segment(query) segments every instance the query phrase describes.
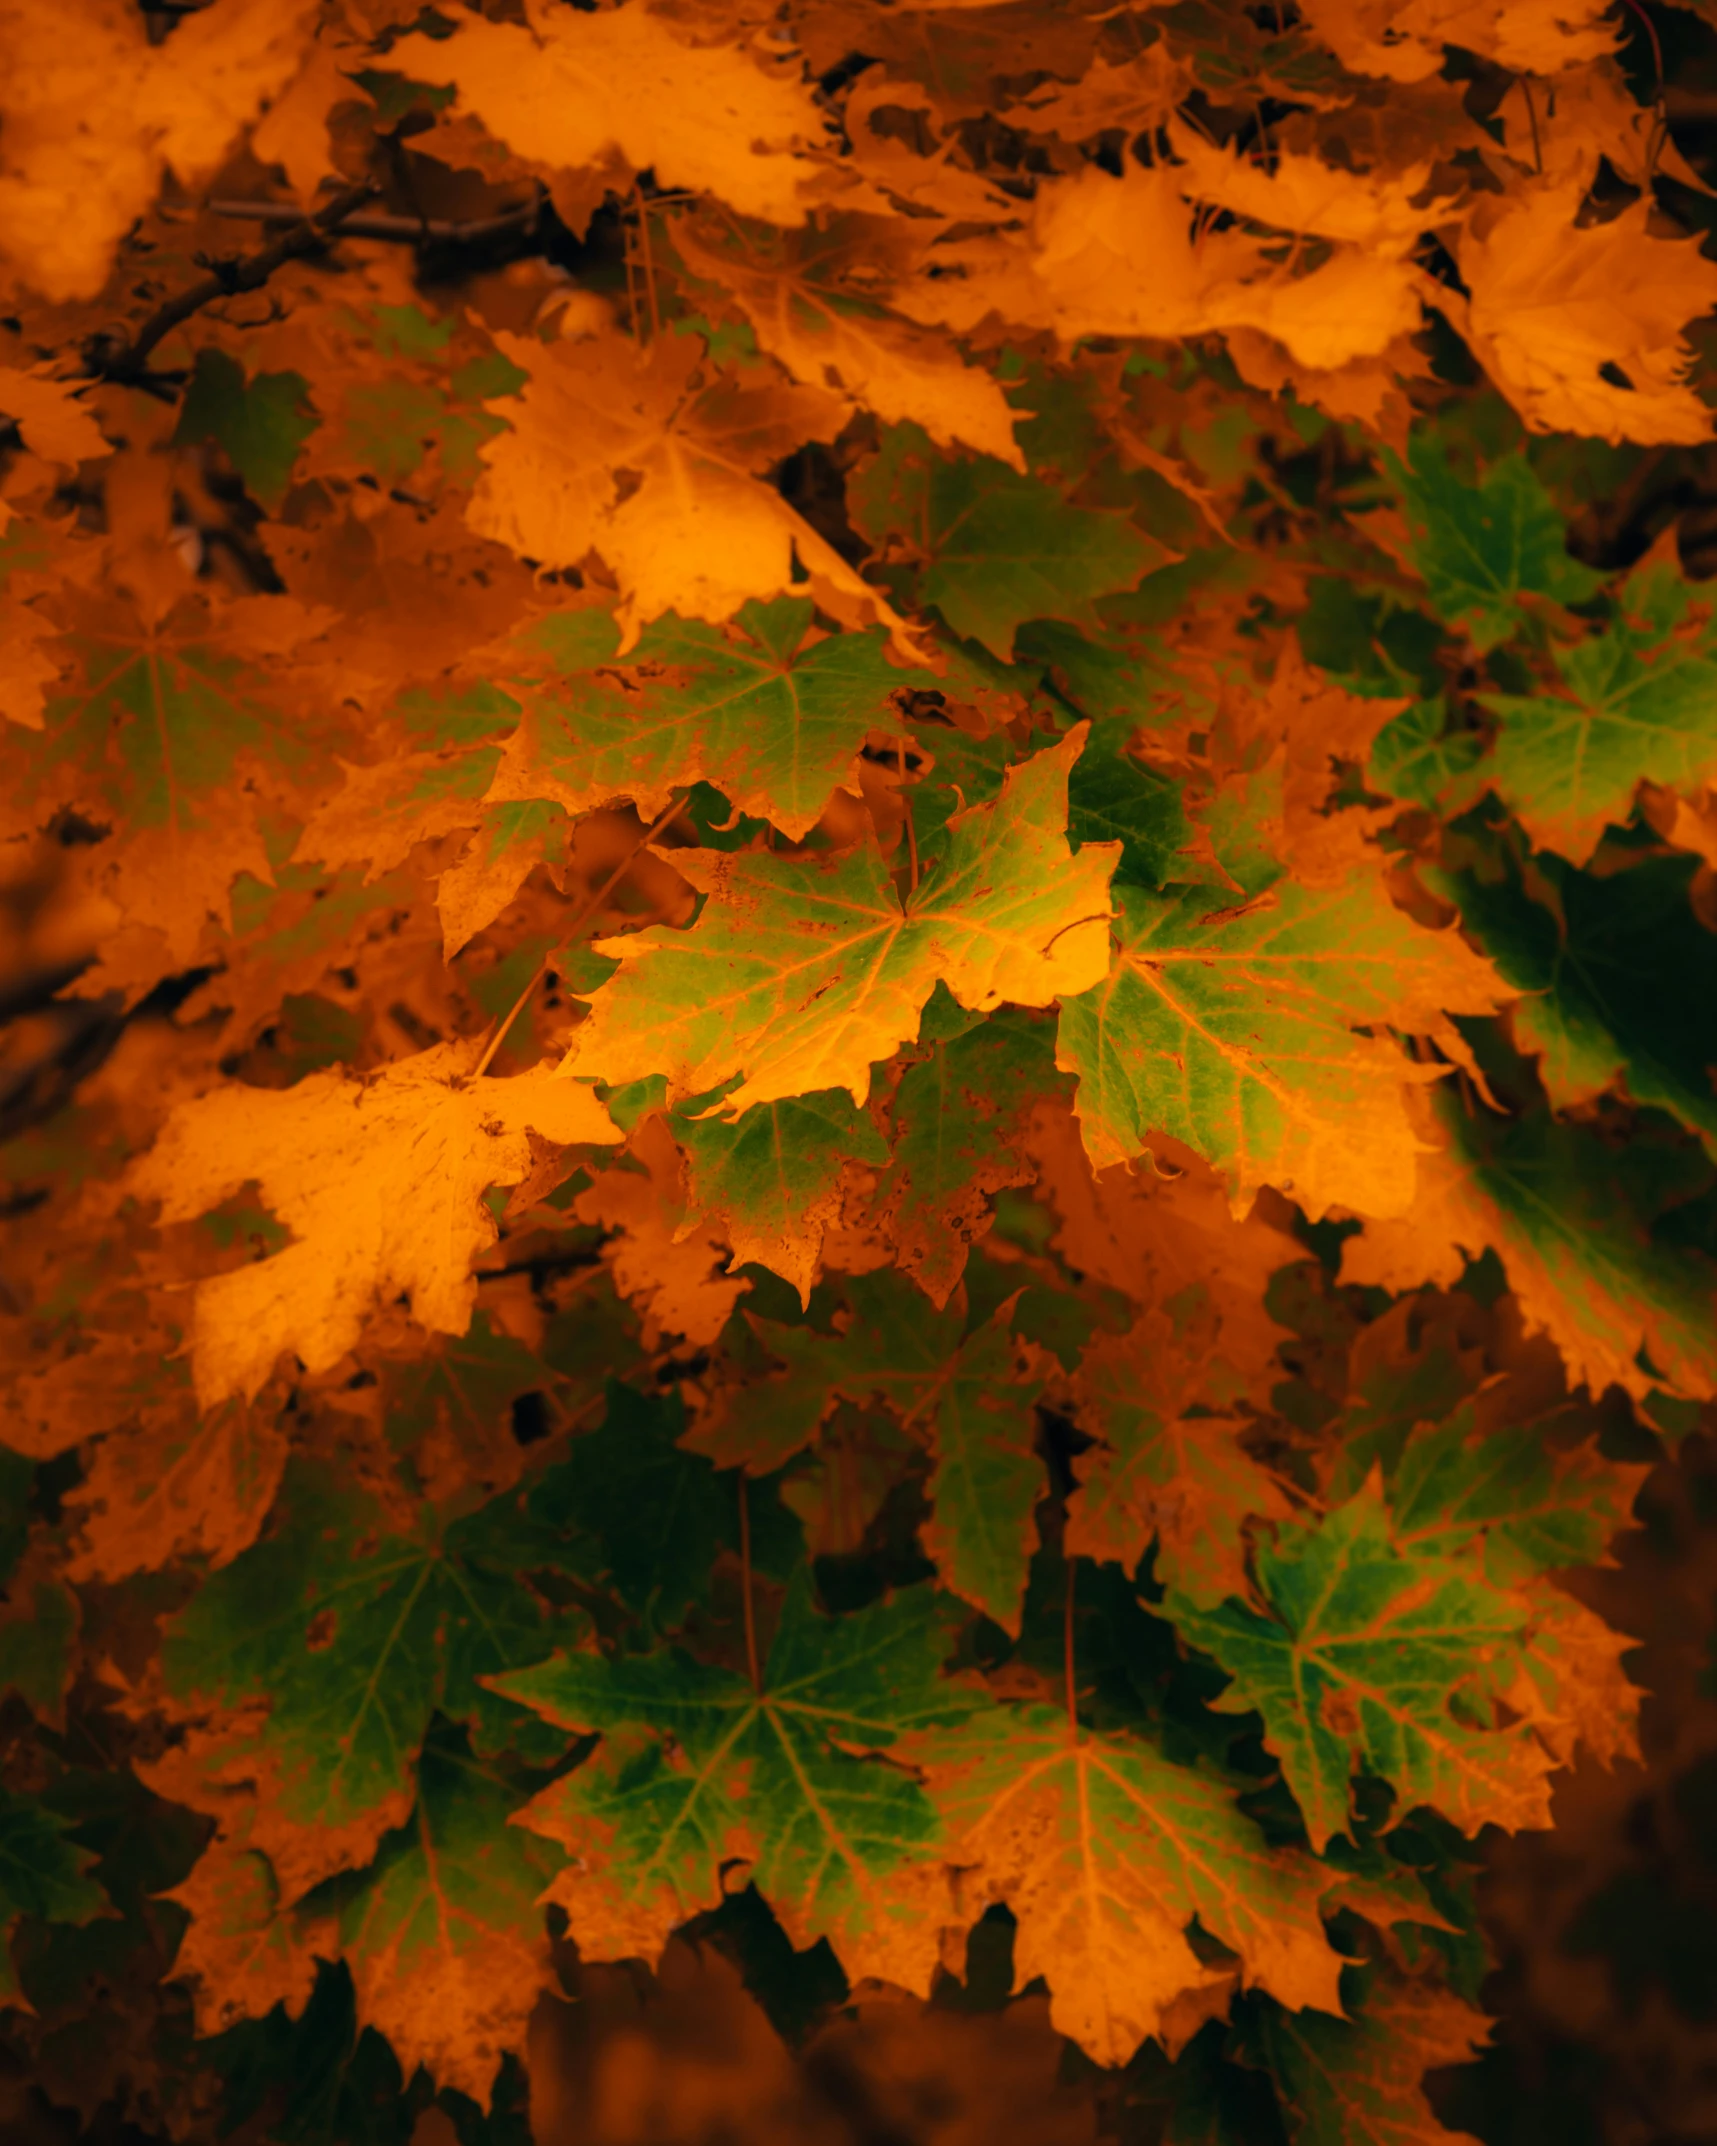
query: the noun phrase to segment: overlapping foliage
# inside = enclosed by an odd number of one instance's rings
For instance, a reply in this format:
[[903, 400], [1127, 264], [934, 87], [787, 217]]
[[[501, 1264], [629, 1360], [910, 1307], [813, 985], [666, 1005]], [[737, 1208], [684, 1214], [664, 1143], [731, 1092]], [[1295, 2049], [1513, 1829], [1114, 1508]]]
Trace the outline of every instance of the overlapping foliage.
[[[1049, 2], [224, 0], [180, 10], [0, 5], [5, 827], [20, 1022], [11, 1030], [4, 1342], [0, 2000], [51, 2098], [209, 2131], [399, 2139], [434, 2095], [470, 2140], [514, 2135], [526, 2022], [569, 1959], [646, 1958], [754, 1892], [827, 1984], [941, 1993], [998, 1922], [1083, 2062], [1132, 2069], [1182, 2146], [1276, 2121], [1317, 2146], [1442, 2136], [1421, 2081], [1483, 2038], [1472, 1876], [1485, 1828], [1546, 1825], [1558, 1767], [1634, 1748], [1626, 1647], [1571, 1579], [1625, 1526], [1643, 1458], [1717, 1393], [1717, 627], [1668, 518], [1711, 425], [1711, 177], [1665, 120], [1663, 50], [1704, 52], [1698, 13], [1478, 0]], [[1603, 505], [1646, 492], [1667, 505], [1616, 540]]]

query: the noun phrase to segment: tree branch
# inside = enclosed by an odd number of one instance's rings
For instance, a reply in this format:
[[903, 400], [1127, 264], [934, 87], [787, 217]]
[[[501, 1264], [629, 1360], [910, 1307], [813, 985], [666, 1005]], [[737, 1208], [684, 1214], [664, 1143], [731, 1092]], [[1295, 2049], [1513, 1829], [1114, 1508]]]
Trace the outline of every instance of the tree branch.
[[291, 228], [250, 256], [214, 264], [209, 275], [161, 306], [130, 341], [113, 347], [109, 338], [94, 338], [84, 352], [86, 368], [93, 376], [118, 381], [136, 381], [145, 373], [148, 356], [174, 328], [216, 299], [262, 288], [275, 269], [288, 260], [317, 250], [329, 235], [382, 190], [374, 181], [365, 181], [346, 188], [310, 217], [295, 217]]
[[[417, 244], [429, 241], [458, 244], [474, 243], [530, 225], [540, 211], [540, 201], [536, 199], [492, 216], [460, 222], [385, 213], [354, 214], [343, 221], [342, 230], [350, 236]], [[297, 221], [299, 213], [291, 204], [260, 201], [215, 200], [206, 204], [212, 213], [226, 217], [251, 219], [263, 223], [285, 223]]]

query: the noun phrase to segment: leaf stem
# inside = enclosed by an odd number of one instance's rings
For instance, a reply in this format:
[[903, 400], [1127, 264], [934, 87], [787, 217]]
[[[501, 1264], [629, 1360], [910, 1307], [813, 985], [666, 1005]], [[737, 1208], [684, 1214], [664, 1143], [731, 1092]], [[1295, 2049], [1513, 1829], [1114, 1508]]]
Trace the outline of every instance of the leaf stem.
[[749, 1677], [754, 1691], [761, 1695], [762, 1687], [756, 1629], [752, 1579], [751, 1534], [747, 1474], [741, 1468], [738, 1472], [738, 1490], [744, 1623]]
[[919, 884], [920, 868], [913, 815], [906, 787], [906, 760], [905, 739], [897, 739], [897, 758], [904, 823], [909, 855], [909, 880], [908, 897], [916, 893]]
[[[686, 793], [676, 792], [663, 812], [638, 837], [605, 881], [579, 906], [564, 930], [568, 941], [601, 906], [632, 865], [641, 850], [677, 815], [684, 805]], [[479, 1079], [486, 1073], [512, 1025], [537, 986], [549, 970], [557, 949], [548, 951], [490, 1037], [470, 1077]]]
[[1070, 1743], [1077, 1745], [1080, 1739], [1080, 1726], [1078, 1718], [1075, 1672], [1075, 1560], [1064, 1553], [1065, 1577], [1064, 1608], [1064, 1679]]

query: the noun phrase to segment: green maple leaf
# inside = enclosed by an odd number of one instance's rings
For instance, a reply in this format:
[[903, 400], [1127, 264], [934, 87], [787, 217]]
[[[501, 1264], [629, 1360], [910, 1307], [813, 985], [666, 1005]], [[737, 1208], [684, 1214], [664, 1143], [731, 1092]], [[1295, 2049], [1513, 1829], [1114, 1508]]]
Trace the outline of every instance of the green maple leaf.
[[1596, 1562], [1625, 1523], [1645, 1469], [1606, 1463], [1589, 1444], [1558, 1450], [1547, 1441], [1549, 1426], [1533, 1422], [1478, 1433], [1470, 1402], [1441, 1425], [1420, 1425], [1411, 1435], [1388, 1484], [1394, 1542], [1406, 1555], [1453, 1559], [1477, 1548], [1486, 1579], [1503, 1588], [1545, 1571]]
[[1448, 839], [1450, 868], [1432, 877], [1460, 906], [1465, 927], [1480, 940], [1506, 982], [1523, 994], [1511, 1020], [1518, 1046], [1538, 1055], [1544, 1088], [1556, 1108], [1585, 1104], [1620, 1081], [1633, 1101], [1669, 1111], [1717, 1152], [1717, 1092], [1710, 1069], [1717, 1064], [1717, 938], [1697, 919], [1689, 896], [1699, 861], [1690, 856], [1645, 855], [1601, 876], [1574, 870], [1552, 854], [1526, 860], [1504, 835]]
[[1603, 631], [1553, 652], [1563, 689], [1561, 695], [1488, 693], [1479, 697], [1502, 721], [1489, 767], [1493, 785], [1537, 843], [1581, 865], [1591, 856], [1606, 824], [1625, 822], [1641, 780], [1691, 788], [1708, 779], [1717, 764], [1717, 638], [1704, 605], [1671, 566], [1660, 564], [1638, 569], [1619, 594], [1620, 616]]
[[1661, 1383], [1684, 1395], [1709, 1395], [1717, 1384], [1717, 1265], [1698, 1219], [1715, 1181], [1711, 1165], [1679, 1130], [1647, 1117], [1633, 1122], [1625, 1139], [1558, 1118], [1544, 1106], [1508, 1117], [1437, 1097], [1425, 1130], [1446, 1144], [1421, 1158], [1421, 1194], [1408, 1220], [1371, 1226], [1343, 1250], [1342, 1278], [1399, 1287], [1420, 1287], [1429, 1268], [1451, 1281], [1489, 1245], [1497, 1250], [1530, 1327], [1549, 1332], [1563, 1356], [1569, 1379], [1599, 1392], [1613, 1382], [1642, 1398]]
[[310, 403], [307, 380], [296, 372], [264, 373], [247, 380], [242, 366], [227, 353], [206, 347], [198, 352], [173, 437], [175, 446], [212, 440], [218, 443], [256, 501], [269, 510], [278, 506], [288, 487], [299, 452], [321, 420]]
[[1452, 470], [1443, 441], [1435, 431], [1421, 429], [1411, 436], [1406, 463], [1386, 449], [1386, 460], [1413, 532], [1411, 555], [1437, 615], [1461, 628], [1481, 654], [1513, 636], [1524, 624], [1521, 596], [1534, 594], [1564, 605], [1586, 602], [1601, 588], [1604, 578], [1568, 555], [1564, 523], [1524, 454], [1517, 451], [1498, 460], [1473, 483]]
[[427, 1510], [412, 1533], [387, 1532], [380, 1509], [355, 1486], [310, 1461], [290, 1465], [272, 1529], [261, 1541], [208, 1579], [165, 1631], [162, 1663], [170, 1692], [234, 1705], [266, 1696], [268, 1716], [256, 1734], [259, 1753], [278, 1768], [278, 1803], [289, 1820], [332, 1828], [409, 1804], [414, 1762], [434, 1712], [473, 1719], [483, 1743], [551, 1757], [529, 1715], [498, 1700], [477, 1681], [490, 1672], [545, 1654], [584, 1622], [577, 1612], [555, 1613], [522, 1579], [526, 1570], [570, 1563], [563, 1540], [508, 1495], [450, 1523]]
[[732, 1120], [677, 1112], [670, 1122], [688, 1166], [688, 1211], [720, 1220], [736, 1266], [755, 1261], [782, 1275], [796, 1287], [805, 1303], [818, 1268], [825, 1226], [838, 1218], [849, 1163], [887, 1164], [890, 1148], [867, 1113], [857, 1108], [845, 1090], [832, 1090], [759, 1104]]
[[1338, 1204], [1369, 1212], [1399, 1211], [1412, 1190], [1412, 1144], [1401, 1096], [1403, 1061], [1377, 1028], [1436, 1029], [1445, 1013], [1487, 1011], [1497, 1000], [1488, 972], [1455, 935], [1421, 930], [1392, 904], [1378, 876], [1358, 870], [1334, 887], [1309, 888], [1285, 879], [1246, 902], [1225, 907], [1211, 890], [1175, 887], [1159, 897], [1131, 887], [1119, 893], [1119, 956], [1106, 980], [1062, 1005], [1056, 1063], [1080, 1079], [1076, 1104], [1088, 1152], [1097, 1168], [1141, 1154], [1148, 1131], [1165, 1131], [1203, 1153], [1242, 1197], [1265, 1181], [1289, 1190], [1309, 1213]]
[[[685, 1427], [684, 1407], [676, 1393], [648, 1396], [610, 1379], [604, 1422], [575, 1441], [567, 1459], [545, 1473], [528, 1497], [532, 1520], [557, 1534], [577, 1528], [593, 1540], [585, 1559], [629, 1610], [659, 1627], [677, 1625], [691, 1605], [708, 1603], [711, 1568], [720, 1552], [740, 1548], [739, 1486], [680, 1443]], [[771, 1499], [753, 1488], [754, 1562], [764, 1571], [781, 1569], [796, 1552], [796, 1529]]]
[[38, 1580], [31, 1584], [18, 1582], [0, 1616], [0, 1698], [15, 1692], [37, 1716], [63, 1732], [65, 1724], [65, 1702], [76, 1664], [76, 1644], [82, 1615], [77, 1595], [57, 1580]]
[[24, 2002], [9, 1947], [18, 1919], [27, 1915], [53, 1923], [81, 1925], [108, 1911], [107, 1894], [88, 1873], [96, 1857], [68, 1838], [68, 1821], [35, 1799], [0, 1789], [0, 2006]]
[[1335, 2006], [1340, 1960], [1325, 1936], [1319, 1910], [1333, 1874], [1298, 1851], [1274, 1849], [1236, 1803], [1233, 1785], [1212, 1770], [1175, 1763], [1145, 1736], [1072, 1730], [1065, 1710], [1034, 1705], [988, 1708], [957, 1725], [914, 1736], [907, 1747], [943, 1820], [946, 1860], [962, 1871], [961, 1898], [969, 1914], [992, 1902], [1006, 1902], [1018, 1922], [1013, 1963], [1020, 1981], [1042, 1975], [1050, 1986], [1052, 2022], [1102, 2064], [1126, 2064], [1176, 2001], [1216, 1980], [1187, 1940], [1192, 1921], [1237, 1955], [1243, 1980], [1277, 1991], [1286, 2003]]
[[332, 1879], [305, 1897], [293, 1918], [313, 1942], [324, 1929], [351, 1970], [362, 2019], [386, 2035], [407, 2076], [423, 2063], [439, 2082], [485, 2105], [504, 2056], [522, 2045], [526, 2025], [545, 1985], [548, 1962], [541, 1897], [563, 1860], [542, 1836], [509, 1822], [543, 1775], [513, 1775], [473, 1758], [463, 1737], [441, 1724], [432, 1731], [419, 1762], [417, 1803], [407, 1824], [384, 1837], [369, 1868]]
[[686, 931], [658, 927], [598, 944], [623, 966], [596, 994], [575, 1048], [579, 1072], [616, 1085], [664, 1072], [671, 1098], [707, 1093], [742, 1075], [723, 1105], [730, 1116], [761, 1102], [843, 1086], [862, 1104], [873, 1066], [918, 1033], [921, 1010], [940, 980], [968, 1010], [987, 1011], [1003, 1001], [1036, 1006], [1093, 984], [1107, 966], [1108, 881], [1117, 853], [1101, 843], [1070, 854], [1064, 834], [1067, 771], [1083, 740], [1079, 731], [1009, 771], [999, 797], [954, 816], [941, 862], [902, 903], [879, 850], [868, 843], [834, 856], [676, 850], [674, 866], [708, 897], [696, 922]]
[[856, 526], [876, 543], [892, 535], [904, 540], [917, 563], [919, 601], [936, 608], [955, 633], [981, 643], [1003, 661], [1011, 660], [1016, 630], [1029, 620], [1056, 619], [1097, 627], [1095, 598], [1133, 588], [1144, 573], [1173, 556], [1119, 512], [1071, 506], [1055, 488], [989, 457], [949, 459], [938, 454], [924, 432], [910, 422], [889, 429], [877, 460], [848, 480], [847, 499]]
[[885, 1271], [848, 1280], [852, 1317], [837, 1341], [810, 1329], [750, 1322], [759, 1339], [786, 1367], [785, 1376], [749, 1389], [740, 1415], [712, 1429], [706, 1449], [757, 1468], [778, 1466], [809, 1440], [840, 1397], [861, 1404], [878, 1397], [929, 1445], [934, 1458], [925, 1541], [946, 1585], [1017, 1635], [1034, 1535], [1033, 1515], [1046, 1486], [1032, 1409], [1044, 1381], [1031, 1357], [1022, 1364], [1011, 1332], [1018, 1290], [969, 1336], [963, 1290], [939, 1308], [900, 1277]]
[[1069, 780], [1069, 836], [1075, 843], [1115, 840], [1122, 845], [1114, 883], [1160, 889], [1172, 881], [1184, 883], [1206, 877], [1188, 852], [1195, 841], [1195, 830], [1185, 814], [1180, 783], [1130, 757], [1127, 750], [1137, 722], [1125, 717], [1096, 724]]
[[736, 621], [741, 634], [670, 615], [651, 624], [624, 663], [613, 662], [612, 648], [598, 655], [594, 623], [570, 637], [547, 621], [532, 638], [559, 674], [555, 686], [529, 695], [528, 714], [494, 781], [495, 799], [551, 798], [576, 814], [627, 797], [646, 821], [656, 817], [676, 790], [703, 779], [723, 793], [738, 811], [770, 821], [796, 841], [823, 815], [835, 786], [849, 780], [856, 756], [872, 728], [898, 729], [900, 720], [891, 698], [911, 677], [887, 661], [881, 632], [840, 633], [807, 640], [814, 606], [801, 598], [746, 604]]
[[1416, 699], [1379, 732], [1366, 761], [1367, 784], [1393, 797], [1437, 811], [1459, 809], [1472, 801], [1484, 786], [1482, 737], [1471, 729], [1450, 728], [1446, 698], [1440, 695]]
[[1489, 2027], [1485, 2017], [1450, 1990], [1428, 1980], [1354, 1970], [1344, 1981], [1370, 1983], [1350, 2018], [1312, 2012], [1290, 2012], [1280, 2005], [1254, 2002], [1247, 2007], [1229, 2040], [1229, 2051], [1246, 2064], [1268, 2071], [1277, 2088], [1289, 2140], [1303, 2146], [1477, 2146], [1471, 2134], [1447, 2130], [1422, 2089], [1428, 2071], [1471, 2062]]
[[938, 1304], [944, 1303], [965, 1269], [968, 1245], [988, 1229], [992, 1193], [1030, 1180], [1036, 1172], [1021, 1143], [1035, 1106], [1067, 1085], [1054, 1066], [1053, 1028], [1019, 1009], [1004, 1009], [979, 1022], [962, 1013], [943, 990], [928, 1005], [921, 1043], [940, 1003], [958, 1021], [958, 1031], [934, 1042], [929, 1059], [906, 1067], [891, 1105], [893, 1140], [874, 1200], [895, 1247], [896, 1264]]
[[1222, 1711], [1257, 1710], [1315, 1849], [1350, 1828], [1351, 1782], [1356, 1765], [1394, 1785], [1402, 1810], [1428, 1803], [1472, 1833], [1489, 1821], [1515, 1827], [1544, 1823], [1550, 1760], [1525, 1726], [1484, 1727], [1498, 1676], [1504, 1685], [1528, 1616], [1527, 1606], [1452, 1561], [1397, 1549], [1381, 1494], [1369, 1486], [1314, 1527], [1283, 1528], [1274, 1547], [1260, 1547], [1256, 1559], [1259, 1588], [1274, 1614], [1264, 1615], [1233, 1598], [1211, 1611], [1171, 1593], [1166, 1610], [1186, 1640], [1212, 1654], [1236, 1682], [1217, 1704]]
[[529, 1805], [525, 1821], [564, 1845], [586, 1873], [557, 1887], [585, 1956], [655, 1952], [673, 1927], [720, 1898], [723, 1865], [739, 1856], [800, 1946], [828, 1934], [855, 1977], [866, 1959], [934, 1946], [910, 1897], [890, 1898], [890, 1875], [925, 1853], [937, 1834], [934, 1810], [911, 1773], [876, 1761], [910, 1731], [964, 1716], [978, 1701], [939, 1674], [948, 1643], [934, 1590], [919, 1586], [836, 1620], [820, 1614], [803, 1568], [790, 1585], [757, 1690], [744, 1676], [671, 1648], [641, 1656], [573, 1655], [498, 1677], [494, 1687], [565, 1729], [604, 1734], [596, 1755]]

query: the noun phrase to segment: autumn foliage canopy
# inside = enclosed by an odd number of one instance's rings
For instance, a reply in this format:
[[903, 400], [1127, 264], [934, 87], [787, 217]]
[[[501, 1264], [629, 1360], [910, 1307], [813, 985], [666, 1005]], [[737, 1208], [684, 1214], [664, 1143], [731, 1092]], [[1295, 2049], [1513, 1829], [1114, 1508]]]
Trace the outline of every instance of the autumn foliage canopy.
[[1473, 1884], [1486, 1829], [1546, 1826], [1558, 1768], [1633, 1750], [1628, 1642], [1581, 1599], [1655, 1454], [1717, 1387], [1717, 616], [1672, 522], [1675, 479], [1713, 435], [1717, 196], [1666, 118], [1664, 36], [1711, 40], [1710, 11], [1569, 0], [437, 0], [0, 0], [0, 799], [8, 997], [0, 1286], [0, 1987], [5, 2043], [65, 2106], [120, 2105], [174, 2137], [403, 2138], [432, 2098], [471, 2144], [522, 2137], [527, 2023], [577, 1961], [645, 1960], [747, 1901], [834, 2004], [932, 1999], [999, 1925], [1077, 2067], [1124, 2067], [1171, 2142], [1443, 2138], [1420, 2081], [1484, 2039]]

